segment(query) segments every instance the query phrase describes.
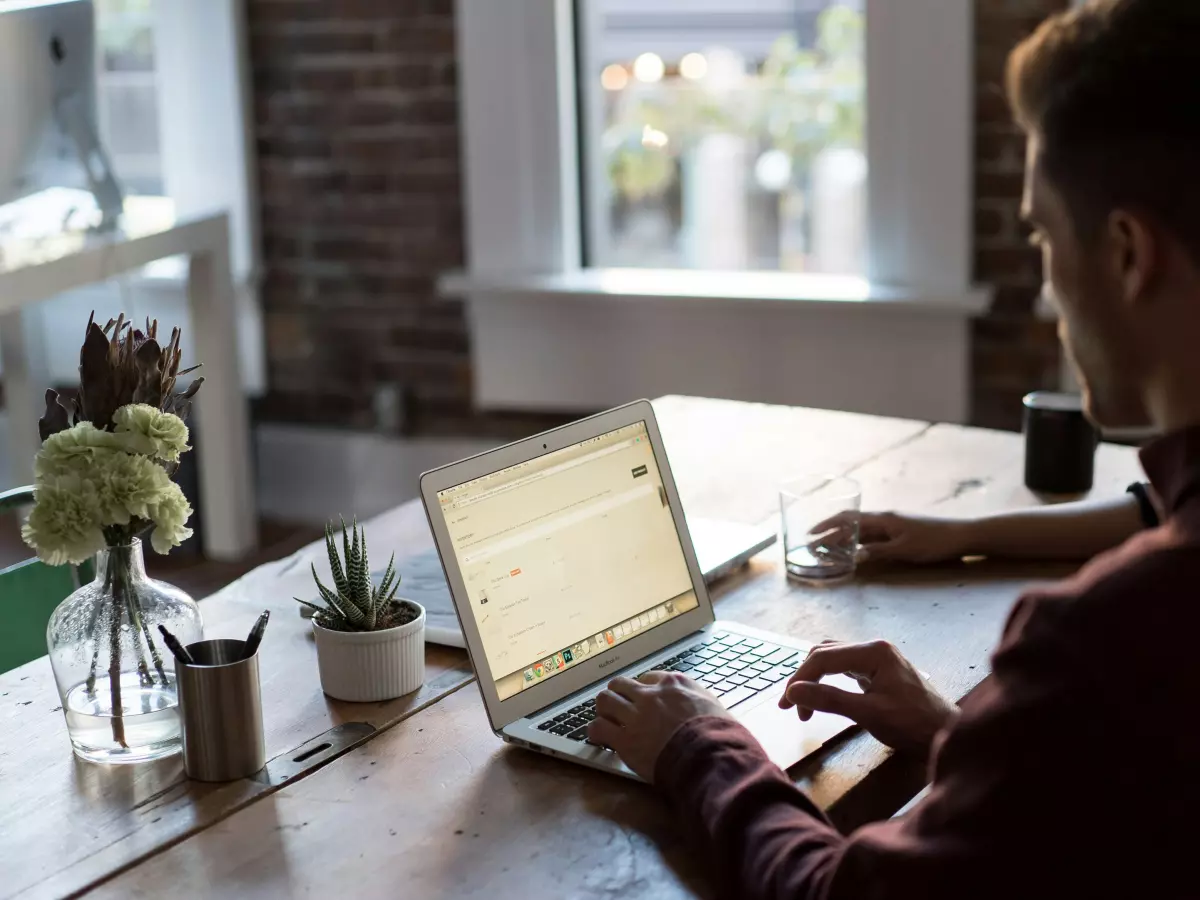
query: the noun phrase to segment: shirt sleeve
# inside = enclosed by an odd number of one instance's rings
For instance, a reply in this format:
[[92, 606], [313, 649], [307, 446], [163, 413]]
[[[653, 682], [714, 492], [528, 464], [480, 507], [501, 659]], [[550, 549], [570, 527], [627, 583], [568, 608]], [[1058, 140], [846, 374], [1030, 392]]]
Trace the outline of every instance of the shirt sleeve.
[[1015, 876], [1014, 858], [1026, 862], [1063, 844], [1053, 836], [1065, 824], [1046, 812], [1031, 828], [1029, 812], [1053, 789], [1071, 790], [1071, 778], [1046, 766], [1044, 754], [1077, 744], [1071, 730], [1081, 714], [1081, 698], [1068, 673], [1072, 660], [1069, 648], [1057, 646], [1050, 616], [1034, 615], [1034, 607], [1021, 603], [1013, 614], [1004, 645], [996, 656], [994, 676], [973, 695], [971, 705], [937, 741], [934, 781], [929, 795], [909, 816], [864, 827], [848, 837], [841, 836], [807, 797], [772, 763], [744, 727], [727, 719], [707, 718], [688, 723], [673, 736], [659, 761], [655, 780], [699, 832], [699, 840], [732, 895], [747, 898], [891, 900], [897, 898], [1023, 897], [1029, 885]]
[[845, 841], [820, 811], [767, 756], [750, 732], [734, 720], [713, 717], [694, 720], [677, 730], [656, 764], [656, 785], [673, 799], [692, 829], [731, 896], [751, 898], [823, 896]]

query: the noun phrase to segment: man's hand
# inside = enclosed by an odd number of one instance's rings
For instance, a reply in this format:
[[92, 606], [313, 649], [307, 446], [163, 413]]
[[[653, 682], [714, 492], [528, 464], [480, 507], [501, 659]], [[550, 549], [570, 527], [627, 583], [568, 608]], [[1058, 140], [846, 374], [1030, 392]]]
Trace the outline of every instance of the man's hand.
[[918, 563], [935, 563], [960, 558], [966, 554], [970, 522], [953, 519], [938, 519], [931, 516], [902, 515], [897, 513], [863, 513], [859, 521], [858, 538], [860, 546], [859, 560]]
[[860, 520], [861, 556], [874, 561], [908, 562], [922, 564], [934, 563], [961, 558], [967, 551], [969, 522], [951, 519], [892, 513], [863, 513]]
[[[952, 721], [958, 712], [957, 707], [939, 695], [893, 645], [882, 640], [860, 644], [824, 643], [813, 650], [789, 680], [779, 707], [786, 709], [795, 706], [802, 721], [807, 721], [815, 710], [846, 716], [862, 726], [879, 740], [895, 748], [926, 755], [937, 732]], [[864, 692], [858, 694], [820, 683], [822, 676], [845, 673], [858, 681]]]
[[674, 672], [649, 672], [636, 681], [625, 677], [617, 677], [597, 696], [595, 709], [597, 717], [589, 727], [590, 740], [615, 750], [626, 765], [645, 780], [652, 783], [658, 757], [676, 731], [691, 719], [707, 716], [732, 717], [715, 696], [690, 678]]

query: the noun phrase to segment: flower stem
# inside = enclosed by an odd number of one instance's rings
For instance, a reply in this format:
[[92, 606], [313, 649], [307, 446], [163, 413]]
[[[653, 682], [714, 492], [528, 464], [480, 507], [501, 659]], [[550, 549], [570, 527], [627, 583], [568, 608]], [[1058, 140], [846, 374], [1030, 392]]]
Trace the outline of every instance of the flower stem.
[[121, 647], [122, 591], [117, 591], [114, 586], [110, 635], [110, 660], [109, 667], [111, 710], [111, 727], [114, 741], [124, 748], [129, 749], [125, 739], [120, 679], [121, 659]]
[[[130, 616], [135, 628], [135, 645], [138, 649], [139, 659], [139, 670], [145, 666], [141, 648], [137, 642], [139, 633], [144, 637], [155, 668], [163, 686], [167, 686], [167, 678], [161, 657], [148, 626], [141, 615], [140, 601], [135, 592], [131, 590], [129, 601]], [[154, 680], [147, 670], [144, 677], [149, 684], [154, 684]]]
[[125, 735], [121, 689], [121, 633], [122, 613], [126, 603], [128, 565], [125, 560], [116, 558], [118, 551], [115, 547], [111, 552], [107, 576], [106, 586], [113, 599], [111, 611], [109, 677], [110, 681], [111, 721], [113, 740], [122, 747], [128, 749]]
[[142, 626], [141, 620], [138, 614], [136, 597], [131, 589], [126, 595], [126, 606], [133, 630], [133, 643], [137, 659], [137, 664], [140, 682], [142, 686], [149, 686], [155, 683], [148, 666], [140, 641]]
[[93, 643], [93, 651], [86, 683], [86, 693], [89, 699], [94, 698], [97, 668], [100, 649], [100, 642], [95, 639], [97, 623], [99, 618], [100, 609], [98, 605], [93, 605], [89, 622], [87, 629], [88, 641]]

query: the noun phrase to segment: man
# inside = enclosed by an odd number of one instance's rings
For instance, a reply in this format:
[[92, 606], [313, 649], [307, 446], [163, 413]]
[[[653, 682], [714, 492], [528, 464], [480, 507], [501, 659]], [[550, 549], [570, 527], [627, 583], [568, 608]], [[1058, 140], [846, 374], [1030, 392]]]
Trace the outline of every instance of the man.
[[[706, 691], [681, 675], [656, 673], [639, 683], [619, 678], [599, 697], [592, 734], [665, 793], [717, 864], [730, 895], [749, 898], [1200, 897], [1195, 841], [1200, 834], [1200, 477], [1200, 83], [1194, 61], [1200, 42], [1200, 4], [1190, 0], [1095, 0], [1047, 22], [1010, 57], [1007, 89], [1029, 143], [1025, 209], [1061, 311], [1061, 337], [1084, 385], [1090, 417], [1106, 426], [1156, 425], [1167, 436], [1143, 451], [1143, 463], [1163, 507], [1164, 523], [1100, 557], [1063, 583], [1028, 593], [1016, 604], [993, 662], [993, 676], [960, 711], [933, 692], [895, 649], [884, 643], [825, 646], [813, 652], [791, 679], [784, 705], [848, 714], [883, 742], [907, 751], [931, 753], [933, 782], [929, 796], [909, 815], [841, 836]], [[864, 673], [870, 680], [862, 696], [819, 683], [822, 676], [838, 672]]]

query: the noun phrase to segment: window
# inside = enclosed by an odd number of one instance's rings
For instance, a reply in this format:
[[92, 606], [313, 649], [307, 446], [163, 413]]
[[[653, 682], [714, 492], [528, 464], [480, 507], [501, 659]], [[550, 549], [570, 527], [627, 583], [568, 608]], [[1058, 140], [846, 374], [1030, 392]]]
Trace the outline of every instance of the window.
[[[472, 344], [475, 404], [484, 409], [596, 410], [636, 397], [683, 393], [954, 421], [967, 418], [969, 319], [987, 309], [990, 293], [971, 284], [974, 3], [938, 0], [572, 0], [458, 0], [456, 8], [468, 267], [441, 280], [442, 292], [467, 299]], [[656, 165], [626, 167], [621, 150]], [[705, 86], [732, 71], [735, 88]], [[856, 377], [830, 379], [830, 372], [856, 372]], [[804, 140], [783, 141], [792, 126]]]
[[865, 97], [865, 0], [576, 0], [584, 198], [586, 263], [595, 266], [722, 269], [858, 274], [865, 268], [867, 166], [864, 145]]
[[101, 141], [110, 157], [118, 181], [127, 193], [162, 195], [163, 185], [155, 63], [154, 28], [152, 0], [95, 0], [97, 92], [97, 125]]

